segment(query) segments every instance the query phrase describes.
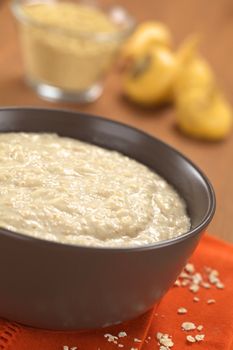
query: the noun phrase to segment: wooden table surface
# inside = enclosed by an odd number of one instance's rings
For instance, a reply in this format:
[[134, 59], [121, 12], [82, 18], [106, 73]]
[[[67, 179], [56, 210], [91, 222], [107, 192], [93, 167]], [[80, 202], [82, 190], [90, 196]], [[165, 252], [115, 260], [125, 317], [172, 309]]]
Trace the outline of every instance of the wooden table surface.
[[[95, 103], [83, 106], [78, 105], [54, 104], [39, 99], [36, 95], [23, 81], [23, 70], [18, 43], [17, 33], [14, 20], [9, 10], [9, 2], [5, 0], [0, 0], [0, 106], [47, 106], [52, 108], [62, 107], [102, 115], [137, 127], [162, 139], [178, 149], [195, 162], [207, 175], [215, 188], [217, 199], [217, 209], [215, 217], [209, 228], [210, 233], [226, 240], [233, 242], [233, 162], [233, 133], [226, 141], [217, 143], [207, 143], [189, 139], [178, 133], [175, 127], [175, 114], [173, 108], [145, 111], [129, 104], [122, 98], [119, 73], [116, 68], [108, 77], [102, 97]], [[233, 0], [211, 0], [211, 7], [209, 2], [201, 0], [168, 0], [158, 1], [150, 0], [138, 1], [122, 0], [121, 3], [125, 5], [139, 21], [152, 18], [163, 21], [170, 27], [174, 36], [174, 42], [176, 46], [185, 36], [198, 31], [202, 36], [201, 51], [211, 64], [216, 74], [219, 84], [233, 104], [233, 71], [232, 67], [233, 53]]]

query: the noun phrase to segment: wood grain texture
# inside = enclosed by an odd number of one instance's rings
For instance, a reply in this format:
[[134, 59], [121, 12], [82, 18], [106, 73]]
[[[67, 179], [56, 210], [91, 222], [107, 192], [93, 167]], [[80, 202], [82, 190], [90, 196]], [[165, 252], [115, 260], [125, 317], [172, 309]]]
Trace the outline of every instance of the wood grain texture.
[[[213, 143], [208, 143], [192, 140], [181, 135], [175, 128], [175, 109], [169, 108], [146, 111], [127, 103], [121, 96], [121, 84], [119, 72], [115, 69], [107, 78], [103, 96], [96, 102], [87, 106], [59, 104], [54, 104], [39, 99], [36, 95], [23, 81], [23, 66], [21, 60], [16, 25], [9, 9], [9, 1], [0, 0], [0, 106], [45, 106], [53, 108], [67, 108], [105, 116], [137, 127], [160, 138], [175, 147], [195, 162], [207, 175], [215, 188], [217, 199], [217, 209], [215, 217], [209, 229], [211, 233], [224, 239], [233, 242], [232, 218], [233, 214], [233, 133], [225, 142]], [[201, 33], [202, 43], [201, 51], [211, 64], [216, 74], [219, 83], [233, 105], [233, 72], [232, 68], [233, 50], [233, 0], [212, 0], [210, 5], [207, 1], [199, 0], [168, 0], [158, 1], [150, 0], [138, 1], [122, 0], [121, 2], [131, 11], [138, 20], [153, 19], [164, 21], [172, 30], [175, 45], [179, 44], [185, 36], [195, 32]]]

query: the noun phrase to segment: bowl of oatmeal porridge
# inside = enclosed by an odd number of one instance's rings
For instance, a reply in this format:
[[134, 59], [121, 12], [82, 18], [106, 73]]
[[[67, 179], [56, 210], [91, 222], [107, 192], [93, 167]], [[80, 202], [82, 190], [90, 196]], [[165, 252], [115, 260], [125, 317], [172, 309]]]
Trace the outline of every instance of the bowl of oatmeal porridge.
[[96, 328], [116, 324], [140, 315], [161, 299], [173, 282], [197, 245], [200, 238], [213, 216], [215, 208], [215, 199], [212, 187], [205, 175], [191, 162], [177, 151], [161, 141], [131, 127], [99, 117], [59, 110], [20, 108], [0, 109], [0, 158], [1, 162], [0, 183], [0, 246], [2, 262], [0, 268], [3, 283], [0, 288], [0, 316], [29, 326], [51, 329], [73, 329]]

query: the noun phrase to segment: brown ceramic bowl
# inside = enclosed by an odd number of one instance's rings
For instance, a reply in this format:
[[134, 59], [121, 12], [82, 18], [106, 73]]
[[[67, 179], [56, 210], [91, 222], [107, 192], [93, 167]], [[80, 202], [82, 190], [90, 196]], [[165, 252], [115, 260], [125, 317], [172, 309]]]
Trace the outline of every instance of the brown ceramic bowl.
[[197, 245], [202, 234], [213, 217], [215, 206], [215, 198], [212, 186], [200, 170], [181, 154], [166, 144], [134, 128], [99, 117], [59, 110], [10, 108], [0, 110], [0, 132], [18, 131], [31, 132], [53, 132], [82, 140], [121, 152], [143, 163], [157, 172], [176, 188], [186, 202], [192, 225], [191, 230], [182, 236], [151, 245], [133, 248], [102, 248], [75, 246], [51, 242], [0, 229], [0, 317], [35, 327], [50, 329], [78, 329], [102, 327], [131, 319], [145, 312], [161, 299], [172, 284]]

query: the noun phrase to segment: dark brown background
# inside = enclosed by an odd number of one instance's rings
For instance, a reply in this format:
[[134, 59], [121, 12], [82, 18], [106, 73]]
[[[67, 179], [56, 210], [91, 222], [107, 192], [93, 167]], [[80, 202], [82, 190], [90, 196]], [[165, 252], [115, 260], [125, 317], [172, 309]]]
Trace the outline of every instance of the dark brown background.
[[[216, 215], [209, 229], [212, 234], [233, 242], [232, 224], [233, 212], [233, 133], [226, 141], [218, 143], [208, 143], [192, 140], [179, 134], [175, 128], [175, 114], [173, 108], [168, 108], [161, 110], [144, 111], [126, 103], [122, 98], [120, 92], [121, 91], [119, 73], [117, 69], [108, 76], [103, 96], [95, 103], [84, 106], [59, 104], [53, 104], [41, 100], [23, 83], [23, 71], [17, 39], [17, 34], [15, 24], [9, 10], [9, 0], [0, 0], [0, 106], [20, 106], [24, 105], [62, 107], [98, 114], [136, 126], [166, 141], [184, 153], [203, 169], [212, 182], [216, 191], [217, 199], [217, 210]], [[175, 45], [181, 42], [184, 37], [194, 32], [199, 32], [202, 36], [201, 51], [211, 64], [217, 76], [219, 84], [233, 104], [233, 71], [232, 67], [233, 55], [233, 0], [214, 0], [210, 2], [206, 0], [150, 0], [138, 1], [122, 0], [121, 3], [125, 5], [139, 21], [152, 18], [164, 21], [172, 30]]]

